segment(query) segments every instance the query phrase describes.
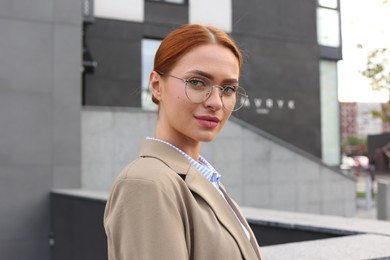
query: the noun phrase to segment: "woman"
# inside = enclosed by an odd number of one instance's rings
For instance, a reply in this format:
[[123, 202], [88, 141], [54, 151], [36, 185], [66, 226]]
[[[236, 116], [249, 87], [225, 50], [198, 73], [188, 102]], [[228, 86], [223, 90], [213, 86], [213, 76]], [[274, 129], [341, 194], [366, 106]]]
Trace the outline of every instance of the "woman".
[[150, 76], [150, 85], [154, 101], [159, 107], [155, 137], [145, 140], [141, 149], [140, 156], [122, 171], [115, 182], [105, 209], [104, 223], [108, 240], [108, 249], [109, 259], [167, 259], [171, 260], [188, 259], [205, 260], [224, 259], [261, 259], [260, 252], [255, 238], [243, 215], [219, 182], [220, 175], [204, 158], [199, 155], [202, 142], [208, 142], [213, 140], [225, 124], [232, 112], [240, 108], [242, 99], [247, 97], [244, 90], [238, 85], [242, 60], [240, 51], [227, 34], [216, 28], [197, 25], [184, 25], [168, 35], [162, 42], [155, 56], [154, 69]]

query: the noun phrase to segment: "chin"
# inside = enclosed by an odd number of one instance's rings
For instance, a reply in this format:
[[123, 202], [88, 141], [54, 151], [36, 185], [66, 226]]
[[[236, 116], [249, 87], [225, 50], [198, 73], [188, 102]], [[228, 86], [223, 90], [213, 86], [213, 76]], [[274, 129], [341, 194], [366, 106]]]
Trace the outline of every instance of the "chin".
[[203, 135], [205, 136], [201, 136], [199, 139], [199, 141], [204, 142], [210, 142], [214, 140], [216, 136], [217, 135]]

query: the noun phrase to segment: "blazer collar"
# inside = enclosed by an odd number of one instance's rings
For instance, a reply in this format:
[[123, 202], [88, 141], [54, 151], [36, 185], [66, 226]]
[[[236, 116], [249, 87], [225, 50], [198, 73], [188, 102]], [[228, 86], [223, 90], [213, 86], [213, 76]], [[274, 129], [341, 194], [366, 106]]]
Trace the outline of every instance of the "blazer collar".
[[[257, 250], [252, 247], [241, 226], [232, 210], [233, 209], [239, 218], [241, 214], [235, 207], [227, 195], [224, 189], [222, 190], [227, 200], [231, 202], [228, 204], [221, 195], [209, 181], [181, 154], [176, 150], [163, 143], [151, 140], [145, 140], [142, 145], [140, 157], [153, 157], [162, 161], [163, 162], [174, 171], [181, 175], [185, 175], [185, 181], [188, 187], [192, 192], [196, 193], [206, 201], [220, 222], [231, 234], [235, 239], [240, 248], [245, 259], [258, 259]], [[252, 246], [255, 238], [250, 231]]]
[[152, 157], [160, 160], [163, 162], [174, 171], [181, 175], [186, 175], [189, 168], [191, 164], [187, 158], [186, 158], [176, 150], [164, 143], [153, 140], [144, 140], [141, 146], [140, 157]]
[[236, 214], [236, 215], [244, 226], [245, 226], [248, 231], [250, 235], [250, 240], [251, 244], [255, 251], [258, 258], [259, 259], [263, 259], [263, 257], [262, 255], [255, 236], [251, 228], [246, 220], [244, 215], [241, 211], [238, 206], [227, 194], [225, 187], [221, 184], [220, 187], [221, 190], [225, 196], [226, 199], [229, 204], [233, 210]]
[[[258, 259], [254, 249], [249, 242], [247, 237], [237, 219], [239, 216], [239, 214], [235, 215], [233, 211], [233, 207], [229, 206], [229, 205], [213, 185], [205, 178], [199, 173], [195, 167], [190, 167], [186, 177], [185, 181], [187, 185], [192, 192], [196, 193], [204, 199], [208, 204], [220, 222], [230, 233], [234, 238], [239, 246], [244, 259]], [[226, 200], [230, 197], [223, 191]], [[255, 238], [251, 237], [251, 241]]]

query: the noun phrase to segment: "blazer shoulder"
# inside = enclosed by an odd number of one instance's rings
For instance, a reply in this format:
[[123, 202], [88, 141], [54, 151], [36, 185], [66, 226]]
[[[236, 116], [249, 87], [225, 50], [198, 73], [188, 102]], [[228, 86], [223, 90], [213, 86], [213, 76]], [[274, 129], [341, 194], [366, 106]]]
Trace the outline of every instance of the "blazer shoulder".
[[126, 182], [134, 184], [134, 183], [145, 182], [153, 183], [159, 186], [165, 190], [171, 191], [173, 186], [182, 185], [186, 185], [180, 173], [176, 172], [163, 161], [157, 158], [151, 157], [139, 157], [131, 163], [124, 168], [120, 173], [116, 179], [114, 185], [120, 183], [124, 183]]

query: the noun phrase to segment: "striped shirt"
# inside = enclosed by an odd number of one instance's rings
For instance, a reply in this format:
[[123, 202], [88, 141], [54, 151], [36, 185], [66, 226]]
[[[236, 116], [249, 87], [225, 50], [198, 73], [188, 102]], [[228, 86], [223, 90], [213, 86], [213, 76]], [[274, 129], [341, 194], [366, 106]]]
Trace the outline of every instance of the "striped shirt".
[[[152, 140], [164, 143], [173, 148], [179, 152], [186, 158], [190, 161], [190, 162], [206, 179], [212, 183], [212, 184], [218, 191], [228, 204], [224, 195], [220, 189], [219, 187], [220, 183], [220, 180], [221, 176], [207, 160], [200, 155], [199, 156], [199, 162], [195, 160], [183, 151], [177, 147], [170, 143], [160, 139], [152, 137], [148, 137], [145, 139], [150, 140]], [[241, 225], [248, 239], [250, 239], [250, 235], [248, 231], [238, 218], [232, 208], [233, 213], [236, 215], [237, 219]]]
[[219, 190], [219, 185], [221, 176], [212, 166], [206, 159], [201, 156], [199, 156], [199, 162], [196, 161], [191, 157], [183, 151], [170, 143], [160, 139], [151, 137], [147, 137], [146, 139], [151, 140], [158, 141], [166, 144], [173, 148], [179, 152], [190, 161], [191, 164], [208, 180]]

